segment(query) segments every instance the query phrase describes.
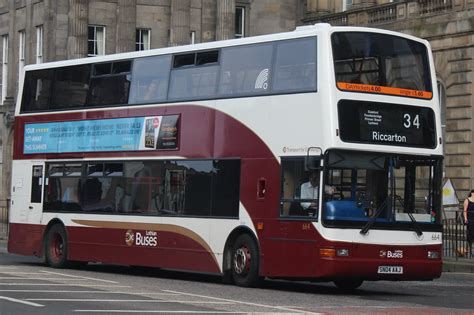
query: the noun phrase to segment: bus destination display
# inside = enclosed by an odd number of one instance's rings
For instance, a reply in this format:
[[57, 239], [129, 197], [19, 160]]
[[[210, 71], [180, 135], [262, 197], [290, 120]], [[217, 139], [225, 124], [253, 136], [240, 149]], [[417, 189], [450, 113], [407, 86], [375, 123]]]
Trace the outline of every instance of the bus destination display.
[[339, 125], [341, 139], [345, 142], [365, 143], [414, 147], [434, 148], [436, 145], [436, 134], [434, 117], [434, 113], [432, 109], [425, 107], [418, 107], [393, 104], [343, 100], [338, 103]]

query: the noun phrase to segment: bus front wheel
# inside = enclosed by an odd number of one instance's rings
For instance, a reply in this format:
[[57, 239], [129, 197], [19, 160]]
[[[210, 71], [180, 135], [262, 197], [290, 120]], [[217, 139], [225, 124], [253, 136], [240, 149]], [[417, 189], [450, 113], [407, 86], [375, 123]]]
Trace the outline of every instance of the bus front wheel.
[[67, 251], [68, 249], [66, 232], [63, 226], [59, 224], [55, 224], [48, 230], [45, 241], [45, 251], [46, 263], [50, 266], [54, 268], [62, 268], [66, 267], [67, 263]]
[[257, 246], [255, 242], [251, 236], [247, 234], [241, 234], [236, 240], [233, 247], [232, 256], [232, 276], [235, 283], [240, 286], [247, 287], [257, 286], [259, 280], [258, 270], [259, 266], [259, 258]]

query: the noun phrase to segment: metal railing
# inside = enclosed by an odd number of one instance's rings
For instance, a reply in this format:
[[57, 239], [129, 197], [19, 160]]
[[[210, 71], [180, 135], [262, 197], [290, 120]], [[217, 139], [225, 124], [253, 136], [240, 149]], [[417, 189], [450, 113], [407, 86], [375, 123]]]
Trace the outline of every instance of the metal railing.
[[5, 238], [8, 234], [8, 221], [9, 215], [8, 217], [9, 212], [9, 208], [10, 200], [0, 200], [0, 239]]
[[455, 211], [455, 217], [450, 219], [445, 219], [443, 222], [443, 251], [444, 257], [457, 258], [455, 259], [461, 258], [474, 259], [473, 255], [471, 255], [471, 247], [467, 240], [467, 225], [464, 224], [463, 213], [462, 211]]

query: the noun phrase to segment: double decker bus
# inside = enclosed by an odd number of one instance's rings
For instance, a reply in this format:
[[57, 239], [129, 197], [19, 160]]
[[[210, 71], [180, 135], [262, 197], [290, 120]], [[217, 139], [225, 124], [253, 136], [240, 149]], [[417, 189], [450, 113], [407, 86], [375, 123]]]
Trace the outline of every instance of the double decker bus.
[[27, 66], [24, 70], [16, 109], [8, 251], [17, 254], [42, 256], [50, 266], [60, 268], [76, 262], [96, 262], [183, 270], [223, 275], [223, 280], [243, 286], [255, 286], [263, 277], [334, 282], [341, 289], [355, 289], [367, 280], [431, 280], [440, 277], [442, 236], [441, 215], [442, 142], [434, 65], [428, 41], [385, 30], [317, 24], [278, 34]]

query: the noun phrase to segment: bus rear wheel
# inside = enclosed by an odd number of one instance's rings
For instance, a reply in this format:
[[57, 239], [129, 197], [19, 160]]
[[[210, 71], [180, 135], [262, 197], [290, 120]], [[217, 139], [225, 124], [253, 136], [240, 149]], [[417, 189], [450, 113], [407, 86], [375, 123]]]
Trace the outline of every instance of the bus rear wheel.
[[339, 289], [346, 292], [350, 292], [355, 290], [361, 286], [363, 282], [363, 280], [357, 279], [338, 279], [340, 280], [335, 280], [334, 283], [338, 289]]
[[237, 238], [234, 244], [232, 252], [232, 276], [235, 284], [245, 287], [252, 287], [257, 285], [259, 281], [258, 269], [259, 267], [259, 256], [257, 246], [252, 237], [247, 234], [243, 234]]
[[63, 268], [67, 266], [67, 251], [68, 249], [66, 232], [63, 226], [59, 224], [55, 224], [48, 230], [45, 241], [45, 251], [46, 263], [50, 266], [54, 268]]

